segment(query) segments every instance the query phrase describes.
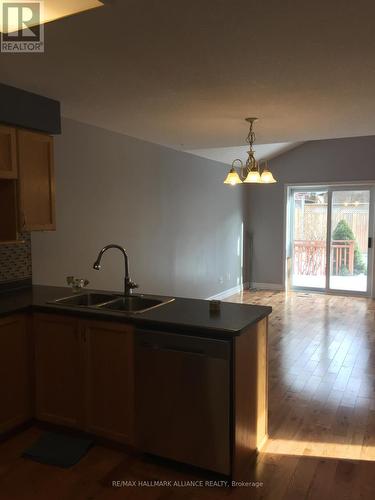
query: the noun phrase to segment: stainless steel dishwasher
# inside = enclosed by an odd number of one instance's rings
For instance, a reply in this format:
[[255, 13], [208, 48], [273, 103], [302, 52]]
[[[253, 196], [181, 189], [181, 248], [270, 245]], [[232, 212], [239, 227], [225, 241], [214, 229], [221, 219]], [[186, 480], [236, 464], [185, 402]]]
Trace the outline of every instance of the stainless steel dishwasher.
[[138, 330], [136, 334], [136, 428], [137, 444], [142, 451], [225, 474], [230, 475], [230, 345], [229, 341], [203, 338], [179, 334]]

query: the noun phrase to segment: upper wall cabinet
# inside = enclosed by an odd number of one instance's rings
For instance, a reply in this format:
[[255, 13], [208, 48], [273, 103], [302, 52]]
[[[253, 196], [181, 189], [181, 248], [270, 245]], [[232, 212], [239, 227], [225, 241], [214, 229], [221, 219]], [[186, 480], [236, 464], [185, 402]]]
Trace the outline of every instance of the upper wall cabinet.
[[29, 231], [48, 230], [55, 230], [55, 187], [53, 161], [53, 138], [47, 134], [22, 130], [17, 130], [18, 161], [19, 177], [19, 203], [20, 207], [19, 220], [20, 229]]
[[3, 125], [0, 125], [0, 179], [13, 179], [17, 178], [17, 160], [16, 137], [16, 128]]

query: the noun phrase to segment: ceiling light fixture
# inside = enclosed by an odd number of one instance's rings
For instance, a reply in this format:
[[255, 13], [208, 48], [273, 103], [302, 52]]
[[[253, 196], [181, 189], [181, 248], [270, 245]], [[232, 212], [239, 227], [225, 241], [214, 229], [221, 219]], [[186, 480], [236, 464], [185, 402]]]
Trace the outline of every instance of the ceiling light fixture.
[[[35, 26], [47, 23], [85, 11], [101, 7], [107, 2], [104, 0], [50, 0], [40, 3], [27, 0], [24, 2], [13, 2], [10, 0], [0, 0], [1, 13], [7, 12], [7, 18], [6, 23], [0, 15], [0, 31], [3, 33], [14, 33], [19, 31], [20, 29], [19, 9], [22, 8], [22, 15], [26, 18], [22, 25], [22, 29], [29, 29]], [[32, 8], [34, 4], [40, 6], [38, 11], [33, 11]], [[38, 12], [38, 15], [32, 13]], [[9, 8], [6, 7], [8, 3]]]
[[266, 161], [265, 164], [265, 166], [262, 173], [260, 177], [260, 182], [263, 183], [275, 183], [277, 182], [270, 170], [269, 171], [268, 165], [268, 161]]
[[229, 184], [233, 186], [234, 185], [242, 183], [242, 181], [234, 166], [236, 162], [240, 162], [241, 166], [240, 168], [243, 169], [243, 164], [241, 160], [240, 159], [236, 159], [232, 162], [232, 166], [225, 180], [224, 179], [224, 184]]
[[[224, 184], [234, 185], [244, 183], [264, 183], [268, 184], [277, 182], [268, 168], [268, 161], [262, 173], [260, 171], [259, 162], [255, 159], [253, 145], [256, 138], [253, 128], [253, 124], [258, 119], [254, 117], [247, 118], [245, 120], [250, 123], [249, 133], [246, 138], [246, 141], [249, 145], [248, 157], [245, 166], [240, 159], [233, 160], [230, 170], [224, 182]], [[240, 163], [239, 173], [235, 170], [235, 165], [236, 161]]]

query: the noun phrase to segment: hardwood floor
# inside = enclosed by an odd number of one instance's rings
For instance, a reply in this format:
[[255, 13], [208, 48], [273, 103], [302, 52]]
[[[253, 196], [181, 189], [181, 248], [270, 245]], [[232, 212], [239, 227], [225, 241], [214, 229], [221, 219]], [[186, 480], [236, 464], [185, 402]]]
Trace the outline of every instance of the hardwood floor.
[[247, 292], [230, 297], [230, 301], [273, 306], [269, 329], [269, 439], [260, 454], [255, 472], [257, 477], [265, 483], [258, 498], [282, 499], [298, 498], [325, 499], [337, 494], [339, 498], [354, 499], [375, 498], [375, 301], [368, 299], [296, 292]]
[[269, 380], [270, 399], [269, 432], [270, 436], [257, 461], [249, 470], [249, 478], [254, 484], [238, 488], [200, 487], [114, 487], [112, 481], [189, 480], [213, 479], [193, 471], [173, 466], [166, 462], [152, 460], [144, 456], [137, 456], [96, 445], [78, 465], [66, 470], [35, 463], [20, 457], [23, 450], [33, 442], [40, 432], [36, 427], [27, 430], [0, 445], [0, 499], [54, 500], [157, 499], [229, 499], [312, 500], [338, 499], [358, 500], [375, 499], [375, 300], [293, 292], [262, 292], [244, 292], [228, 299], [235, 302], [270, 304], [274, 309], [270, 321], [269, 347], [270, 351]]

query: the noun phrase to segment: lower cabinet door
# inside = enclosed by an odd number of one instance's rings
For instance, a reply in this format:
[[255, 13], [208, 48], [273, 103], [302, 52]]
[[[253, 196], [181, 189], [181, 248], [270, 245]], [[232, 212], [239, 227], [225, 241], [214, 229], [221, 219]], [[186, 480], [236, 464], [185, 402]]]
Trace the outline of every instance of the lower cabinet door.
[[82, 361], [81, 339], [78, 319], [70, 317], [46, 314], [39, 314], [34, 316], [36, 386], [36, 415], [38, 419], [61, 425], [73, 427], [81, 427], [83, 412]]
[[132, 326], [112, 323], [95, 321], [96, 322], [86, 322], [83, 331], [83, 339], [86, 344], [84, 351], [86, 357], [85, 364], [86, 430], [109, 439], [129, 444], [133, 444], [134, 394], [134, 363], [133, 330]]
[[0, 433], [7, 431], [26, 421], [31, 418], [32, 413], [31, 396], [32, 392], [31, 381], [31, 349], [30, 338], [28, 328], [28, 317], [21, 315], [15, 315], [0, 319]]

